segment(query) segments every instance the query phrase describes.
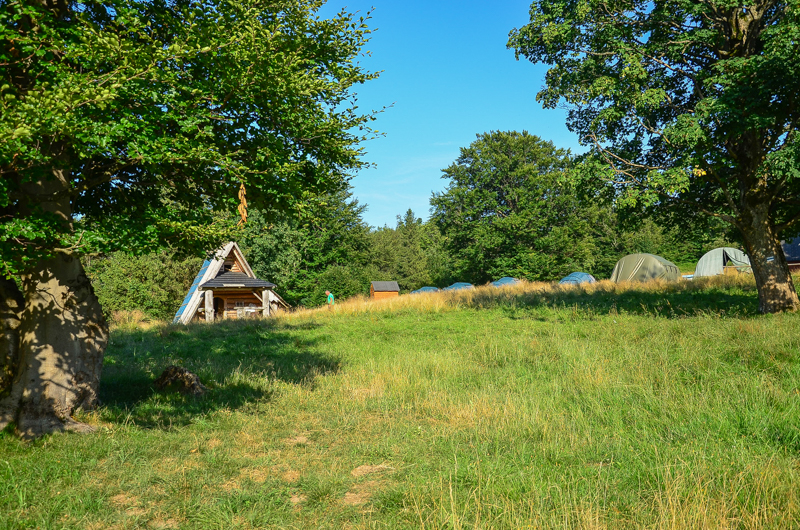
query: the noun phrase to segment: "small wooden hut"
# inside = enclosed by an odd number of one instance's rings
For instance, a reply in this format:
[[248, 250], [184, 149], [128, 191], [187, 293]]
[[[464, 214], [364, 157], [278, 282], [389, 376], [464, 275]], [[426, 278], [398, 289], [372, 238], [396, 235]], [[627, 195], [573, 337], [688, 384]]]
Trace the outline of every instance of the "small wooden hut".
[[193, 320], [202, 319], [213, 321], [217, 319], [235, 319], [259, 317], [267, 317], [276, 313], [279, 308], [288, 308], [288, 304], [274, 291], [276, 284], [256, 278], [242, 252], [235, 242], [230, 242], [215, 254], [214, 259], [205, 261], [174, 318], [175, 323], [180, 322], [185, 324]]
[[395, 281], [372, 281], [370, 288], [370, 297], [376, 299], [390, 298], [399, 296], [399, 284]]

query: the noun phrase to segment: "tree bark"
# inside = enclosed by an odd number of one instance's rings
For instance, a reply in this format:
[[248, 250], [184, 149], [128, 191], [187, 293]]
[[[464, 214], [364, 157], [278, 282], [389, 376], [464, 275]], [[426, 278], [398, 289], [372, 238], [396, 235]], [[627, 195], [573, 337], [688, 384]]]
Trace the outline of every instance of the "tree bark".
[[776, 313], [786, 311], [794, 311], [800, 308], [800, 303], [782, 247], [770, 220], [768, 201], [760, 201], [755, 204], [742, 207], [740, 217], [740, 228], [750, 260], [758, 291], [759, 301], [759, 313]]
[[23, 295], [13, 280], [0, 277], [0, 397], [4, 396], [10, 389], [19, 358], [19, 328], [24, 302]]
[[[0, 431], [14, 421], [18, 433], [25, 438], [33, 438], [49, 433], [67, 430], [85, 432], [94, 429], [73, 419], [70, 415], [79, 407], [89, 409], [96, 405], [103, 355], [108, 339], [108, 328], [98, 300], [77, 255], [70, 250], [61, 250], [40, 261], [22, 275], [24, 304], [16, 331], [18, 335], [18, 360], [9, 392], [0, 399]], [[26, 182], [21, 188], [35, 206], [55, 215], [66, 231], [72, 231], [72, 205], [70, 196], [69, 171], [54, 167], [51, 173]]]
[[26, 438], [35, 438], [44, 434], [66, 430], [84, 432], [94, 430], [89, 426], [76, 421], [70, 416], [78, 408], [90, 409], [96, 405], [104, 350], [108, 340], [108, 329], [97, 298], [77, 256], [71, 253], [65, 252], [40, 262], [34, 270], [22, 278], [25, 303], [19, 327], [20, 346], [19, 350], [20, 360], [9, 395], [0, 401], [0, 431], [13, 421], [19, 434]]

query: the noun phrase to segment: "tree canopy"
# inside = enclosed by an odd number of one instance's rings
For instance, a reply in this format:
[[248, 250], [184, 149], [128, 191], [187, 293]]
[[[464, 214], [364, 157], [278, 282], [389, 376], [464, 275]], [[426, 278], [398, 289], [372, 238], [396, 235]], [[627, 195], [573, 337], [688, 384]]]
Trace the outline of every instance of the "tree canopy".
[[292, 305], [310, 306], [325, 303], [325, 289], [331, 290], [341, 298], [365, 292], [369, 281], [366, 270], [368, 261], [368, 226], [361, 217], [365, 207], [353, 198], [350, 191], [341, 191], [310, 199], [303, 212], [293, 218], [270, 220], [271, 212], [255, 211], [237, 239], [256, 275], [277, 284], [283, 297]]
[[547, 108], [565, 104], [569, 108], [568, 126], [608, 164], [607, 178], [614, 180], [622, 201], [678, 205], [721, 218], [738, 228], [754, 267], [762, 312], [796, 308], [798, 301], [779, 242], [781, 236], [795, 232], [800, 215], [800, 149], [796, 132], [800, 113], [800, 4], [796, 1], [759, 0], [747, 4], [706, 0], [612, 1], [600, 0], [534, 1], [529, 24], [511, 32], [509, 44], [519, 56], [550, 65], [545, 86], [536, 97]]
[[[244, 182], [250, 203], [285, 207], [307, 191], [323, 192], [340, 189], [352, 170], [361, 166], [359, 140], [369, 133], [367, 123], [373, 116], [357, 111], [352, 87], [374, 77], [354, 61], [370, 33], [364, 20], [343, 12], [331, 19], [321, 19], [314, 14], [323, 1], [179, 1], [86, 0], [74, 2], [3, 2], [0, 11], [0, 106], [0, 172], [0, 254], [4, 274], [17, 273], [54, 248], [76, 248], [82, 251], [148, 248], [177, 241], [206, 251], [222, 237], [213, 222], [211, 209], [236, 209], [238, 188]], [[55, 212], [45, 205], [48, 195], [65, 194], [71, 202], [71, 212]], [[62, 222], [64, 217], [81, 221], [77, 231]]]
[[442, 178], [451, 179], [445, 192], [434, 194], [431, 200], [433, 217], [446, 237], [448, 246], [453, 256], [455, 274], [463, 281], [481, 283], [504, 276], [522, 277], [533, 280], [551, 279], [555, 275], [591, 265], [592, 245], [588, 239], [587, 218], [575, 194], [570, 193], [566, 185], [566, 174], [571, 162], [570, 151], [556, 148], [553, 144], [528, 133], [494, 131], [479, 135], [469, 147], [463, 148], [457, 160], [443, 171]]
[[80, 254], [116, 250], [135, 252], [178, 246], [200, 253], [216, 248], [226, 236], [227, 223], [215, 223], [215, 212], [235, 209], [238, 202], [282, 212], [307, 198], [344, 190], [352, 171], [362, 166], [360, 140], [373, 134], [368, 125], [374, 114], [358, 111], [353, 87], [377, 76], [362, 69], [357, 60], [370, 33], [366, 18], [342, 12], [326, 20], [316, 14], [324, 0], [110, 0], [38, 0], [30, 2], [0, 1], [0, 316], [3, 332], [1, 366], [15, 366], [13, 380], [0, 377], [0, 431], [13, 421], [26, 437], [64, 429], [87, 430], [70, 416], [75, 407], [94, 407], [108, 331], [101, 308], [79, 259]]

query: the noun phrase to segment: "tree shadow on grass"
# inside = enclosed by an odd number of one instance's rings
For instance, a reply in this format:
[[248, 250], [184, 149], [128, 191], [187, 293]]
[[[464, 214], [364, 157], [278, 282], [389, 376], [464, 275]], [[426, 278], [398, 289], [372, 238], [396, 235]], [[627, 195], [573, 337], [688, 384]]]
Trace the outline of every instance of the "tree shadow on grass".
[[602, 315], [622, 315], [626, 314], [670, 318], [683, 318], [691, 316], [704, 316], [746, 318], [758, 315], [758, 298], [754, 283], [748, 278], [716, 277], [694, 281], [637, 283], [625, 282], [619, 284], [609, 281], [604, 281], [594, 284], [570, 285], [566, 286], [542, 284], [542, 288], [521, 290], [512, 288], [501, 294], [487, 290], [478, 290], [467, 305], [480, 308], [499, 308], [512, 318], [538, 319], [542, 321], [583, 320]]
[[[221, 409], [239, 409], [255, 406], [271, 399], [275, 381], [298, 385], [313, 386], [317, 376], [338, 372], [339, 360], [319, 351], [316, 339], [304, 339], [291, 324], [269, 320], [248, 320], [244, 321], [224, 321], [210, 325], [203, 323], [186, 326], [168, 326], [149, 329], [118, 329], [112, 332], [111, 340], [105, 356], [104, 371], [99, 391], [104, 420], [116, 423], [130, 423], [149, 428], [161, 428], [195, 423], [206, 414]], [[156, 390], [152, 382], [170, 365], [181, 366], [197, 374], [209, 391], [202, 397], [187, 396], [174, 392]], [[302, 331], [312, 329], [306, 323]]]

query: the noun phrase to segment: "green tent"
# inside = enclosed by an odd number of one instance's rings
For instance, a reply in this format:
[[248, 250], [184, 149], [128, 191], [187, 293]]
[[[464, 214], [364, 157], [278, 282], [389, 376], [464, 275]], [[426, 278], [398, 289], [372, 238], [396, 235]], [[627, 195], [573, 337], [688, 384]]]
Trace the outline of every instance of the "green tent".
[[722, 247], [711, 250], [707, 253], [699, 260], [694, 274], [694, 278], [724, 274], [726, 265], [731, 262], [738, 272], [751, 272], [749, 257], [742, 251], [734, 248], [726, 247]]
[[618, 261], [613, 270], [610, 279], [615, 282], [626, 281], [638, 281], [642, 282], [654, 279], [662, 279], [668, 281], [677, 281], [681, 276], [678, 267], [674, 264], [657, 255], [649, 254], [632, 254], [625, 257]]

